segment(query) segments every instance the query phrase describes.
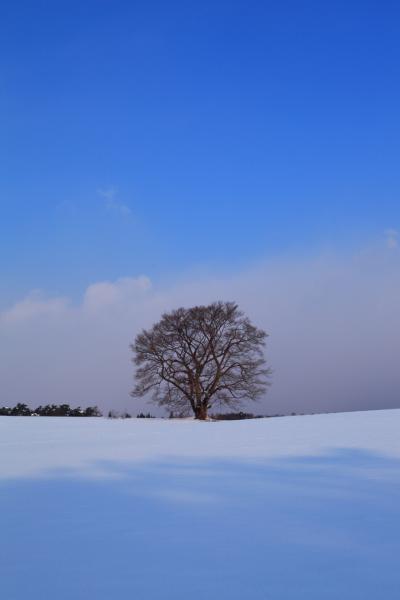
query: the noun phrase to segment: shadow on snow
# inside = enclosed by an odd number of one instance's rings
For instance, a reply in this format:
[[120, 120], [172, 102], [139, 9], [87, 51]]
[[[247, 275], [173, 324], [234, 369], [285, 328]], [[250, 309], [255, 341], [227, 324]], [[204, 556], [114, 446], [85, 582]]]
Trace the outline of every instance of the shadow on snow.
[[170, 461], [163, 463], [99, 464], [95, 467], [110, 477], [85, 479], [69, 474], [0, 483], [0, 544], [2, 597], [8, 600], [75, 599], [203, 600], [221, 599], [238, 600], [335, 599], [348, 600], [397, 599], [400, 582], [398, 567], [399, 550], [400, 461], [358, 451], [345, 450], [325, 456], [258, 461]]

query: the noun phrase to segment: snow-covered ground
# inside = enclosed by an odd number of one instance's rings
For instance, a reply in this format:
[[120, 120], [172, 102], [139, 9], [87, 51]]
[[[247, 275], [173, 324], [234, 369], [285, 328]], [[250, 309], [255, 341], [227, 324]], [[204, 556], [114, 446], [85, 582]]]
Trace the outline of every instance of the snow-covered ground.
[[339, 600], [399, 599], [400, 577], [398, 566], [400, 545], [400, 410], [209, 423], [191, 421], [0, 417], [0, 597], [5, 600], [110, 600], [169, 600], [240, 600]]

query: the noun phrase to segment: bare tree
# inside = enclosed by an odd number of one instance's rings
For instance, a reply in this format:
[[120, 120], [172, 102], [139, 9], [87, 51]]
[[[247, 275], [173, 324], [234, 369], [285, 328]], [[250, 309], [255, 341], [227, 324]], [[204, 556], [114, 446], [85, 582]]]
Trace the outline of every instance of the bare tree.
[[267, 333], [255, 327], [234, 302], [216, 302], [206, 306], [197, 306], [189, 309], [181, 308], [165, 314], [151, 329], [142, 331], [131, 346], [134, 356], [136, 384], [131, 396], [142, 397], [152, 393], [152, 400], [181, 414], [193, 413], [197, 419], [206, 420], [208, 410], [215, 405], [236, 407], [246, 400], [256, 400], [266, 392], [270, 371], [267, 367], [263, 352]]

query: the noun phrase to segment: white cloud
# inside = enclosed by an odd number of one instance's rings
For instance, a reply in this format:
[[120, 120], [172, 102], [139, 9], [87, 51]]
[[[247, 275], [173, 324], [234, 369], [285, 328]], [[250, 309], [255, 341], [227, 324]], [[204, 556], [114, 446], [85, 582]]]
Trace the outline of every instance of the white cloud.
[[17, 303], [12, 307], [4, 312], [0, 313], [0, 323], [15, 323], [32, 319], [39, 317], [54, 317], [64, 313], [68, 306], [68, 299], [60, 297], [48, 298], [39, 290], [34, 290], [28, 294], [26, 298]]
[[114, 282], [105, 281], [96, 283], [89, 286], [84, 294], [83, 307], [86, 311], [96, 311], [111, 307], [117, 307], [130, 302], [133, 302], [149, 290], [151, 286], [150, 280], [145, 276], [140, 276], [136, 278], [121, 278]]
[[109, 187], [107, 188], [102, 188], [98, 189], [98, 193], [104, 200], [106, 208], [109, 210], [117, 212], [123, 216], [128, 217], [133, 215], [133, 212], [129, 206], [123, 203], [118, 200], [118, 189], [114, 187]]
[[146, 294], [151, 288], [151, 280], [147, 277], [142, 275], [135, 278], [131, 277], [121, 278], [113, 282], [109, 281], [99, 282], [89, 285], [84, 294], [81, 305], [77, 309], [73, 308], [70, 299], [61, 297], [47, 297], [41, 290], [33, 290], [23, 299], [8, 309], [0, 313], [0, 324], [10, 324], [23, 321], [33, 320], [39, 317], [48, 317], [72, 315], [78, 313], [95, 315], [107, 309], [121, 309], [132, 306], [138, 301], [144, 298]]

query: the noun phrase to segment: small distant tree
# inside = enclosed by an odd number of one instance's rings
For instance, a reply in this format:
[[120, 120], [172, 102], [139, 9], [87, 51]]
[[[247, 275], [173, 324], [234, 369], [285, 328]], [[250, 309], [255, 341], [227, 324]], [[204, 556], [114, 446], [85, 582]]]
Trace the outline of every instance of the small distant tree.
[[136, 384], [131, 396], [141, 397], [151, 394], [154, 402], [180, 414], [192, 412], [198, 420], [207, 419], [208, 410], [215, 405], [238, 407], [243, 401], [256, 400], [265, 393], [269, 384], [270, 369], [266, 367], [263, 351], [267, 334], [253, 325], [234, 302], [216, 302], [206, 306], [197, 306], [189, 309], [181, 308], [166, 314], [151, 329], [142, 331], [131, 346], [134, 356]]
[[97, 406], [92, 406], [94, 407], [88, 406], [84, 411], [84, 416], [87, 417], [99, 417], [103, 415]]
[[29, 416], [31, 415], [31, 411], [27, 405], [22, 403], [18, 403], [15, 407], [12, 408], [10, 414], [13, 416]]

